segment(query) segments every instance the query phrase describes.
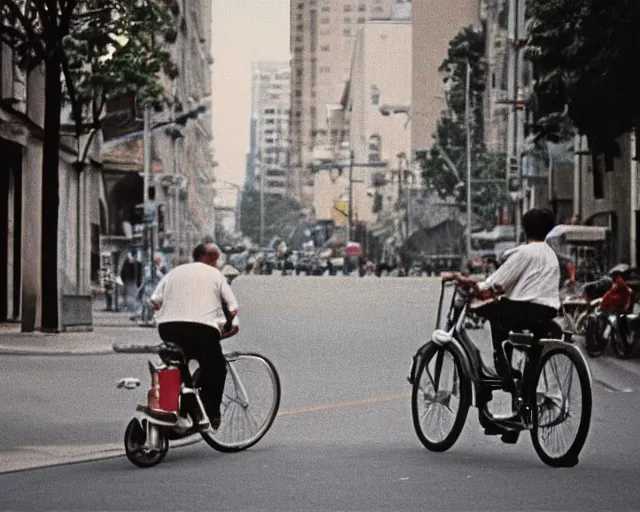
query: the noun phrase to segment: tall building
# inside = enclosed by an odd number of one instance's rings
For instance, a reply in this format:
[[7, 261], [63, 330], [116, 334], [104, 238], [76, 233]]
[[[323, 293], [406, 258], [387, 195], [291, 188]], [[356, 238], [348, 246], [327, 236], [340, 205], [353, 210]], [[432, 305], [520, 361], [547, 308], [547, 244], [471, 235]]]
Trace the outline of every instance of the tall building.
[[[391, 207], [397, 201], [398, 170], [406, 166], [404, 159], [398, 160], [399, 153], [408, 154], [410, 131], [407, 115], [389, 115], [394, 111], [400, 109], [408, 110], [411, 103], [411, 64], [412, 28], [409, 14], [399, 19], [373, 20], [365, 23], [358, 31], [354, 46], [350, 77], [342, 95], [343, 125], [340, 127], [337, 105], [329, 119], [331, 129], [342, 129], [344, 136], [340, 138], [331, 138], [332, 145], [327, 150], [335, 159], [346, 160], [345, 148], [353, 152], [355, 166], [352, 172], [353, 183], [351, 193], [353, 222], [374, 223], [378, 216], [373, 207], [374, 190], [381, 195], [381, 208]], [[334, 171], [317, 172], [314, 178], [314, 207], [316, 219], [331, 219], [339, 204], [349, 200], [349, 180], [346, 171], [336, 177]]]
[[445, 87], [438, 69], [447, 54], [449, 41], [464, 27], [471, 25], [480, 27], [480, 0], [413, 0], [413, 60], [411, 124], [412, 128], [412, 152], [429, 150], [434, 142], [433, 136], [437, 121], [446, 105], [445, 100]]
[[250, 126], [250, 148], [247, 183], [261, 185], [256, 179], [258, 175], [265, 178], [263, 193], [284, 196], [286, 191], [289, 155], [290, 88], [291, 80], [290, 66], [288, 62], [261, 61], [252, 64], [252, 102]]
[[314, 159], [314, 147], [320, 155], [332, 135], [329, 131], [327, 119], [330, 106], [339, 102], [349, 75], [353, 47], [358, 27], [372, 19], [390, 19], [394, 4], [408, 3], [404, 0], [291, 0], [290, 21], [292, 71], [291, 88], [291, 144], [290, 177], [288, 185], [288, 194], [300, 199], [305, 206], [312, 203], [311, 181], [311, 165]]

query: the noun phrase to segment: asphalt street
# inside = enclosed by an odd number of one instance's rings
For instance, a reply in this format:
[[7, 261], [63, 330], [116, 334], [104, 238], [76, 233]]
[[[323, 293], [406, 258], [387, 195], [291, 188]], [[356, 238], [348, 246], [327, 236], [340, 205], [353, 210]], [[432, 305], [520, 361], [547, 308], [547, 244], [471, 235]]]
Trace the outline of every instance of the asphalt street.
[[[526, 434], [516, 446], [502, 444], [498, 437], [485, 437], [477, 422], [477, 411], [471, 408], [462, 436], [450, 451], [438, 455], [423, 448], [412, 428], [407, 376], [411, 355], [428, 338], [435, 321], [439, 282], [432, 278], [240, 277], [233, 285], [241, 305], [241, 333], [225, 345], [230, 349], [250, 349], [270, 357], [279, 371], [283, 390], [280, 413], [269, 433], [253, 448], [238, 454], [218, 454], [203, 443], [172, 450], [162, 464], [146, 471], [133, 467], [124, 457], [0, 474], [0, 510], [182, 510], [198, 508], [217, 510], [634, 510], [640, 502], [639, 420], [640, 361], [619, 362], [609, 355], [590, 362], [594, 383], [594, 407], [590, 434], [577, 468], [557, 470], [540, 463]], [[142, 400], [147, 384], [146, 355], [115, 355], [54, 357], [8, 356], [0, 358], [1, 414], [0, 458], [8, 459], [32, 450], [66, 453], [100, 447], [108, 450], [121, 445], [123, 432], [137, 401]], [[155, 342], [153, 329], [110, 328], [115, 342]], [[144, 386], [132, 392], [115, 389], [118, 378], [126, 376], [141, 377]], [[481, 332], [474, 333], [480, 344], [487, 344]]]

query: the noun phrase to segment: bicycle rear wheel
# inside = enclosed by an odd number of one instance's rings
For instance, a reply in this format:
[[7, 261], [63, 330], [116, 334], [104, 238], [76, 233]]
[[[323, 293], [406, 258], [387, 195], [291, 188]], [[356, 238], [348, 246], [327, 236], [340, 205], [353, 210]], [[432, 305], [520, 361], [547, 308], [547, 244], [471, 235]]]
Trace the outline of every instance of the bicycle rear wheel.
[[617, 319], [616, 326], [613, 331], [612, 340], [612, 347], [614, 352], [620, 359], [628, 359], [633, 351], [634, 345], [633, 334], [630, 328], [626, 317], [623, 316]]
[[[233, 353], [225, 355], [227, 362], [227, 375], [221, 407], [221, 422], [219, 428], [215, 431], [211, 429], [201, 432], [203, 439], [214, 449], [223, 452], [236, 452], [244, 450], [256, 444], [267, 432], [273, 423], [279, 408], [281, 393], [279, 376], [272, 362], [265, 357], [254, 353]], [[198, 371], [194, 377], [194, 384], [197, 388]]]
[[534, 406], [534, 427], [531, 431], [532, 443], [537, 454], [545, 464], [555, 467], [572, 467], [578, 464], [578, 457], [584, 445], [589, 431], [592, 408], [592, 398], [591, 381], [587, 364], [580, 352], [574, 347], [559, 342], [543, 350], [535, 375], [532, 391], [531, 402]]
[[411, 399], [413, 424], [418, 437], [424, 446], [431, 451], [439, 452], [446, 451], [456, 442], [463, 428], [471, 402], [471, 392], [470, 383], [463, 371], [459, 355], [450, 344], [440, 346], [431, 341], [425, 350], [414, 380]]

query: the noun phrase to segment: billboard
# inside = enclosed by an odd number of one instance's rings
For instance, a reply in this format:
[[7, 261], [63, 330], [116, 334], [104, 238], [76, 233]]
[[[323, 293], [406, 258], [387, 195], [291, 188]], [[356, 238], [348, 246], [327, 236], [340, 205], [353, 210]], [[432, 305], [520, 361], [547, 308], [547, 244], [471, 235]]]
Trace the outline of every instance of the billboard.
[[335, 226], [341, 225], [346, 226], [348, 223], [348, 201], [335, 201], [332, 210], [332, 219]]

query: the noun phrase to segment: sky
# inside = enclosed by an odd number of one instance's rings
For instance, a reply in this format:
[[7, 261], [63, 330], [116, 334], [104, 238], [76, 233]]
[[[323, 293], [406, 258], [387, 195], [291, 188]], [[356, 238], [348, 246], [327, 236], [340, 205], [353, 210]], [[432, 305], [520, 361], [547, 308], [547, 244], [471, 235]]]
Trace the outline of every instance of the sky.
[[214, 172], [217, 179], [229, 181], [241, 185], [244, 179], [245, 159], [249, 144], [249, 123], [251, 100], [251, 63], [260, 60], [289, 60], [289, 0], [213, 0], [212, 53], [214, 58], [212, 108], [215, 159], [219, 164]]

